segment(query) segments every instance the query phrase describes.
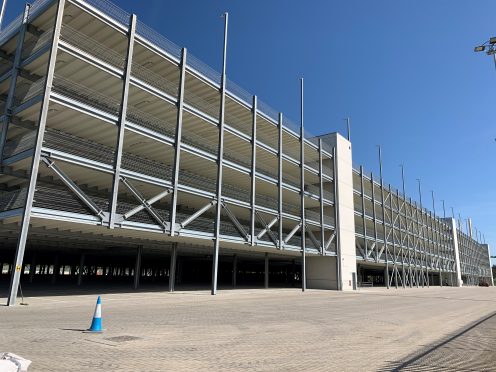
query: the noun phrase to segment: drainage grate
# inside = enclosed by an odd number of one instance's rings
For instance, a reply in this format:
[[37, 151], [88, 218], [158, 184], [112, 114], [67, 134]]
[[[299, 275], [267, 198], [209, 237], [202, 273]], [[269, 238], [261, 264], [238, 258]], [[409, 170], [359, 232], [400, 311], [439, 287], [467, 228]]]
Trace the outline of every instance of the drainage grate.
[[136, 340], [141, 339], [140, 337], [125, 335], [121, 336], [119, 336], [107, 338], [104, 339], [106, 340], [114, 342], [121, 342], [132, 341]]

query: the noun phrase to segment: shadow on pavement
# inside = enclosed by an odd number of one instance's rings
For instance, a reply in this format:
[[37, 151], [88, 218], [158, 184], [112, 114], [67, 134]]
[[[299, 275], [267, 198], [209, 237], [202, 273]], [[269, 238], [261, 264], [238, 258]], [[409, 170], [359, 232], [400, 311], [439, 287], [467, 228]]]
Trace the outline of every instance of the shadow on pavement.
[[469, 326], [446, 337], [439, 342], [428, 346], [416, 352], [401, 360], [390, 362], [381, 370], [396, 371], [492, 371], [496, 370], [496, 311], [488, 316], [482, 318]]

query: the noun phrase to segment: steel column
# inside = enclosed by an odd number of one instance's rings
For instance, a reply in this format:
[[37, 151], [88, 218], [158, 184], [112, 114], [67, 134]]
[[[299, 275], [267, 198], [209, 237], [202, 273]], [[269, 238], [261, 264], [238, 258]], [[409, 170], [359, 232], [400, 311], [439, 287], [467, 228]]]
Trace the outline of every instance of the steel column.
[[[32, 283], [33, 281], [36, 269], [36, 253], [33, 253], [32, 259], [30, 264], [29, 277], [29, 282]], [[0, 276], [1, 274], [2, 268], [2, 264], [0, 262]]]
[[338, 181], [337, 165], [336, 154], [336, 147], [333, 147], [332, 151], [333, 163], [333, 173], [334, 195], [334, 210], [335, 224], [336, 244], [335, 242], [336, 250], [336, 263], [337, 285], [337, 290], [342, 290], [341, 269], [341, 261], [340, 236], [338, 232], [338, 226], [340, 226], [339, 215], [339, 203], [337, 202], [339, 193], [339, 189], [337, 185]]
[[139, 284], [140, 277], [141, 271], [142, 251], [142, 246], [139, 246], [137, 249], [135, 266], [134, 275], [134, 283], [133, 288], [136, 289], [138, 288]]
[[220, 92], [221, 96], [220, 103], [219, 124], [218, 145], [218, 153], [217, 157], [218, 164], [216, 188], [216, 197], [217, 203], [216, 207], [215, 230], [214, 250], [213, 254], [212, 275], [212, 281], [211, 294], [214, 295], [217, 293], [218, 257], [219, 256], [220, 236], [220, 225], [222, 205], [221, 201], [222, 197], [223, 163], [224, 139], [224, 127], [225, 105], [226, 83], [226, 63], [227, 41], [228, 19], [228, 12], [223, 15], [225, 20], [224, 31], [223, 60], [222, 67], [221, 83]]
[[255, 227], [256, 217], [255, 213], [256, 211], [255, 207], [256, 199], [256, 168], [257, 134], [257, 97], [253, 95], [252, 112], [252, 123], [251, 152], [252, 150], [251, 159], [251, 188], [250, 199], [251, 211], [250, 223], [251, 245], [254, 246], [256, 242], [256, 236]]
[[17, 245], [15, 259], [14, 269], [12, 273], [7, 304], [9, 306], [15, 305], [20, 279], [21, 273], [18, 268], [22, 266], [29, 227], [32, 206], [35, 192], [42, 147], [46, 123], [47, 119], [50, 96], [53, 80], [55, 65], [65, 3], [65, 0], [58, 0], [54, 30], [52, 37], [52, 42], [48, 60], [47, 75], [43, 99], [41, 106], [38, 127], [32, 160], [30, 180], [21, 222], [21, 229]]
[[[7, 138], [8, 127], [12, 118], [12, 108], [15, 98], [15, 92], [17, 80], [21, 70], [20, 66], [22, 58], [22, 54], [25, 37], [28, 26], [29, 19], [30, 4], [26, 4], [24, 10], [22, 21], [22, 26], [20, 27], [13, 64], [10, 76], [10, 83], [5, 106], [5, 114], [0, 137], [0, 163], [3, 164], [3, 154], [5, 145]], [[2, 6], [2, 13], [0, 17], [3, 17], [4, 8], [5, 2]]]
[[86, 254], [82, 253], [80, 258], [78, 274], [77, 285], [80, 286], [81, 286], [83, 277], [84, 265], [85, 259], [85, 255]]
[[238, 259], [237, 254], [234, 254], [233, 257], [233, 265], [232, 280], [232, 284], [233, 288], [235, 288], [237, 284], [237, 269]]
[[177, 243], [172, 243], [171, 254], [170, 264], [169, 277], [169, 292], [174, 292], [175, 290], [176, 273], [177, 253]]
[[182, 136], [183, 109], [184, 103], [184, 94], [185, 76], [187, 61], [187, 51], [185, 47], [182, 50], [180, 66], [181, 66], [177, 106], [177, 117], [175, 134], [174, 151], [173, 180], [172, 179], [173, 191], [171, 200], [170, 215], [170, 236], [174, 236], [176, 223], [178, 192], [178, 182], [180, 166], [180, 159]]
[[386, 266], [386, 270], [387, 276], [386, 274], [385, 280], [387, 284], [387, 288], [390, 289], [389, 272], [389, 262], [387, 244], [386, 217], [385, 219], [386, 213], [386, 207], [384, 197], [384, 185], [383, 181], [382, 158], [382, 153], [381, 148], [382, 147], [378, 146], [379, 158], [380, 183], [381, 185], [381, 198], [382, 212], [383, 226], [384, 242], [384, 246]]
[[375, 187], [374, 182], [373, 173], [371, 172], [370, 176], [372, 192], [373, 219], [374, 227], [374, 237], [376, 253], [376, 262], [379, 262], [379, 254], [378, 243], [377, 222], [376, 212], [375, 193]]
[[319, 161], [319, 184], [320, 218], [320, 234], [321, 254], [324, 255], [325, 253], [325, 231], [324, 224], [325, 226], [324, 215], [324, 199], [323, 201], [324, 196], [323, 175], [323, 155], [322, 140], [320, 137], [318, 141]]
[[268, 252], [265, 253], [264, 272], [264, 288], [267, 289], [268, 289], [269, 285], [269, 257]]
[[283, 179], [283, 164], [282, 160], [283, 158], [282, 154], [283, 138], [283, 117], [282, 113], [279, 113], [278, 128], [278, 213], [279, 221], [278, 228], [278, 249], [283, 249], [283, 225], [282, 221], [283, 205], [282, 185]]
[[302, 223], [301, 230], [301, 239], [302, 261], [302, 291], [306, 291], [306, 244], [305, 240], [306, 234], [305, 201], [305, 179], [304, 175], [305, 171], [304, 164], [305, 166], [304, 155], [304, 148], [305, 144], [304, 135], [304, 85], [303, 78], [300, 79], [301, 97], [301, 102], [300, 121], [301, 125], [300, 130], [300, 158], [301, 180], [300, 192], [301, 196], [301, 219]]
[[365, 198], [364, 181], [363, 166], [360, 166], [360, 170], [361, 190], [361, 194], [362, 216], [362, 221], [364, 240], [365, 255], [364, 260], [367, 261], [368, 253], [367, 232], [366, 222], [365, 205]]
[[110, 208], [109, 228], [113, 229], [115, 224], [119, 184], [121, 177], [121, 170], [122, 152], [124, 139], [126, 118], [127, 114], [128, 98], [133, 56], [137, 17], [133, 14], [130, 18], [130, 22], [128, 32], [128, 43], [126, 57], [126, 65], [124, 71], [123, 82], [123, 86], [121, 98], [121, 104], [118, 125], [118, 134], [116, 146], [114, 165], [114, 170]]

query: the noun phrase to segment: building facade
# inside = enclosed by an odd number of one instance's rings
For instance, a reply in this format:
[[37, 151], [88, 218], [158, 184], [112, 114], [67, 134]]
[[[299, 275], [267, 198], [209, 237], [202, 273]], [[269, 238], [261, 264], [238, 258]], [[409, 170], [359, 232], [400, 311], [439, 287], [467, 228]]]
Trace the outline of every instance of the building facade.
[[478, 284], [482, 281], [492, 282], [488, 246], [461, 232], [453, 219], [440, 218], [378, 178], [353, 168], [351, 143], [336, 132], [315, 137], [304, 130], [303, 105], [298, 125], [226, 78], [226, 38], [222, 74], [216, 71], [106, 0], [37, 0], [0, 32], [1, 156], [0, 192], [1, 278], [8, 278], [8, 304], [15, 304], [19, 283], [49, 278], [51, 282], [67, 277], [80, 285], [82, 280], [131, 277], [136, 288], [141, 280], [167, 280], [170, 291], [185, 278], [208, 282], [214, 295], [219, 282], [236, 286], [242, 278], [248, 284], [260, 276], [266, 287], [270, 282], [329, 289], [352, 290], [364, 282], [384, 283], [385, 287]]

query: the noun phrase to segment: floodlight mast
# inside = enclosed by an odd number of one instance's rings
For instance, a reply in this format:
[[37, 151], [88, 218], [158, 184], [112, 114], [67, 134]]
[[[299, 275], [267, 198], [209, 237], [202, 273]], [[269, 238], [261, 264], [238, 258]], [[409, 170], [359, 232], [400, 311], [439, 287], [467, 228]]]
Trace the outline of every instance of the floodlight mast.
[[481, 45], [477, 46], [474, 48], [474, 52], [483, 52], [485, 51], [487, 55], [492, 55], [495, 68], [496, 70], [496, 37], [491, 37], [490, 39]]

